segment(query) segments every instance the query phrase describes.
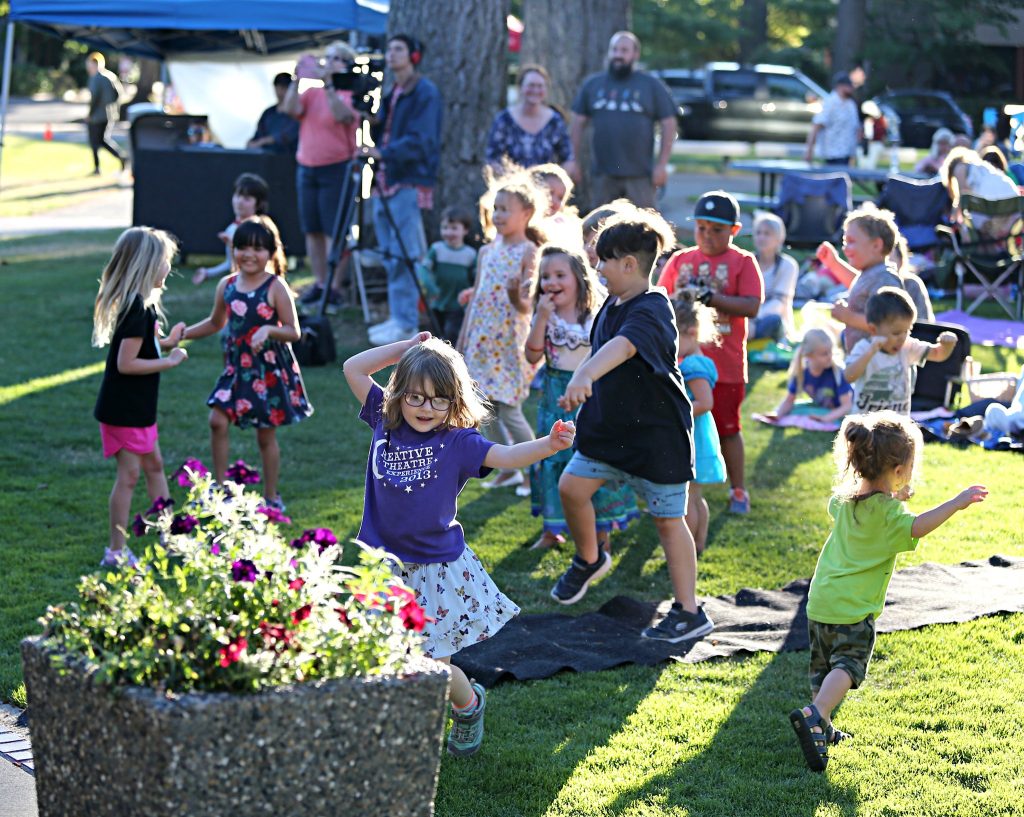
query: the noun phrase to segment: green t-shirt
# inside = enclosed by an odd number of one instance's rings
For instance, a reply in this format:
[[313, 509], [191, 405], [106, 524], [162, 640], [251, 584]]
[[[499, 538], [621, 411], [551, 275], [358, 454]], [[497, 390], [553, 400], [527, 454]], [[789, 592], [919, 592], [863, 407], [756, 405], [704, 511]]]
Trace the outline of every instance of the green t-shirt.
[[423, 262], [424, 266], [432, 273], [437, 292], [436, 300], [431, 304], [433, 308], [442, 311], [458, 310], [462, 308], [457, 299], [459, 292], [473, 285], [477, 252], [472, 246], [464, 245], [457, 249], [452, 249], [441, 240], [431, 246]]
[[813, 621], [829, 624], [854, 624], [870, 615], [877, 617], [883, 610], [887, 588], [893, 571], [896, 554], [916, 549], [919, 540], [910, 534], [916, 515], [907, 512], [903, 503], [888, 495], [879, 493], [857, 502], [842, 500], [834, 496], [829, 500], [828, 511], [835, 525], [821, 552], [809, 590], [807, 616]]

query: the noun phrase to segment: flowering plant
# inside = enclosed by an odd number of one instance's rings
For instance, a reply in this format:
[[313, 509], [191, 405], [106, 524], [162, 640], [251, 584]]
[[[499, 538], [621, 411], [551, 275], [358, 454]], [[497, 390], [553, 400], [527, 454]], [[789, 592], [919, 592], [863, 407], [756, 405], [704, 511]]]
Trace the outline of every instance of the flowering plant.
[[[150, 686], [169, 693], [196, 691], [254, 692], [269, 687], [318, 679], [398, 674], [411, 656], [420, 655], [418, 634], [426, 619], [412, 592], [393, 575], [385, 552], [361, 546], [357, 566], [340, 565], [341, 549], [333, 532], [324, 528], [307, 530], [289, 543], [277, 526], [291, 521], [236, 481], [216, 486], [201, 464], [188, 462], [181, 473], [188, 476], [188, 494], [177, 513], [170, 501], [150, 509], [152, 520], [142, 520], [143, 526], [159, 534], [160, 542], [147, 547], [138, 568], [82, 577], [75, 602], [49, 608], [42, 619], [48, 643], [61, 649], [56, 660], [83, 659], [93, 666], [99, 683]], [[254, 472], [243, 465], [236, 472], [250, 483]]]

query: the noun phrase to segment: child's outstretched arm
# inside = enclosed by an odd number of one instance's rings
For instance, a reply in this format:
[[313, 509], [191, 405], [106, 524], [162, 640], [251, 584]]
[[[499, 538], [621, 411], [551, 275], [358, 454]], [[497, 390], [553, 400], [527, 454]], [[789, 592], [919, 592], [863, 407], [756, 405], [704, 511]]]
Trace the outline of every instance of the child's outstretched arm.
[[816, 258], [845, 286], [849, 287], [856, 276], [857, 270], [843, 260], [834, 245], [827, 241], [821, 243], [816, 250]]
[[366, 398], [374, 384], [372, 374], [397, 362], [405, 351], [430, 338], [430, 332], [422, 332], [411, 339], [369, 349], [347, 359], [343, 365], [343, 371], [347, 382], [354, 395], [361, 404], [365, 403]]
[[703, 378], [696, 379], [687, 379], [686, 384], [692, 393], [692, 413], [694, 418], [698, 417], [712, 410], [714, 404], [712, 391], [709, 381]]
[[164, 371], [177, 366], [188, 358], [187, 351], [181, 348], [174, 348], [166, 358], [144, 359], [138, 356], [142, 346], [143, 338], [139, 337], [128, 337], [122, 339], [119, 346], [117, 358], [117, 368], [119, 373], [125, 375], [145, 375]]
[[268, 299], [271, 305], [277, 313], [280, 325], [274, 325], [268, 324], [260, 327], [253, 335], [251, 345], [254, 351], [259, 352], [268, 339], [272, 339], [289, 343], [297, 342], [301, 337], [297, 314], [291, 294], [284, 282], [276, 278], [271, 285]]
[[172, 349], [178, 345], [183, 338], [185, 330], [187, 325], [183, 322], [179, 322], [173, 326], [169, 334], [166, 336], [159, 338], [158, 342], [162, 350], [166, 351]]
[[510, 469], [517, 469], [526, 467], [557, 452], [572, 447], [575, 435], [575, 423], [558, 420], [553, 424], [549, 435], [527, 442], [511, 445], [494, 444], [488, 451], [483, 463], [487, 468]]
[[227, 321], [227, 311], [224, 299], [224, 290], [227, 284], [227, 279], [222, 279], [217, 286], [213, 308], [209, 317], [202, 321], [187, 327], [183, 332], [182, 339], [198, 339], [206, 337], [221, 330]]
[[778, 418], [784, 417], [790, 413], [795, 403], [796, 397], [795, 393], [788, 393], [784, 399], [774, 411], [774, 416]]
[[851, 308], [846, 301], [841, 299], [833, 306], [831, 314], [832, 318], [843, 323], [852, 328], [867, 332], [871, 331], [868, 323], [865, 314]]
[[931, 345], [927, 358], [930, 361], [942, 362], [948, 359], [954, 351], [957, 341], [957, 337], [953, 332], [945, 331], [938, 336], [937, 343]]
[[958, 495], [936, 507], [917, 516], [911, 528], [911, 535], [915, 538], [923, 537], [939, 527], [951, 518], [953, 514], [985, 499], [989, 491], [983, 486], [975, 485], [961, 491]]
[[596, 354], [592, 353], [575, 371], [566, 388], [566, 392], [557, 402], [566, 411], [573, 411], [591, 396], [593, 383], [609, 372], [634, 356], [638, 350], [624, 335], [618, 335], [602, 346]]

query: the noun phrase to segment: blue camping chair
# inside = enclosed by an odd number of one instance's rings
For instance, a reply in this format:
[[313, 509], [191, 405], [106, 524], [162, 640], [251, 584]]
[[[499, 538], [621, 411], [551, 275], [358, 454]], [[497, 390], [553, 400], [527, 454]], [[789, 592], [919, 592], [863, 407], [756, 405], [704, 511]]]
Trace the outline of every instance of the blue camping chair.
[[852, 207], [852, 186], [850, 178], [846, 173], [837, 172], [823, 175], [784, 175], [781, 180], [779, 202], [776, 211], [785, 224], [788, 244], [795, 247], [815, 247], [823, 241], [834, 241], [840, 239], [843, 220]]
[[948, 223], [951, 204], [948, 192], [939, 179], [918, 180], [896, 175], [889, 179], [876, 202], [878, 206], [892, 211], [901, 233], [906, 239], [910, 249], [916, 253], [938, 246], [940, 240], [935, 227]]

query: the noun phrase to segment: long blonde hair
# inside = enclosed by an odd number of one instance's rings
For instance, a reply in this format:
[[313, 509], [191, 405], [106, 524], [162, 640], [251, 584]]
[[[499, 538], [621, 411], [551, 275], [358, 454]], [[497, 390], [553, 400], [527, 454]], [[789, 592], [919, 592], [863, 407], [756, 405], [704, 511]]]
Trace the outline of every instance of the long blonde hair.
[[805, 366], [804, 361], [805, 353], [823, 348], [830, 348], [833, 354], [832, 372], [837, 387], [843, 375], [842, 369], [836, 361], [837, 349], [835, 338], [828, 330], [818, 327], [814, 327], [806, 331], [797, 349], [791, 362], [788, 374], [788, 378], [796, 382], [796, 391], [798, 395], [803, 391]]
[[162, 327], [167, 323], [161, 305], [162, 290], [157, 287], [164, 263], [170, 265], [177, 253], [177, 244], [169, 234], [161, 230], [143, 226], [126, 229], [117, 240], [110, 260], [103, 270], [94, 307], [92, 345], [100, 348], [110, 342], [121, 316], [131, 305], [137, 296], [141, 297], [146, 308], [153, 307]]
[[429, 380], [437, 396], [449, 398], [452, 403], [442, 424], [448, 428], [477, 428], [488, 419], [489, 415], [484, 399], [469, 373], [463, 356], [448, 343], [433, 337], [405, 351], [399, 360], [384, 391], [383, 412], [385, 429], [395, 429], [403, 422], [401, 403], [404, 395], [412, 388], [422, 388], [424, 381]]

